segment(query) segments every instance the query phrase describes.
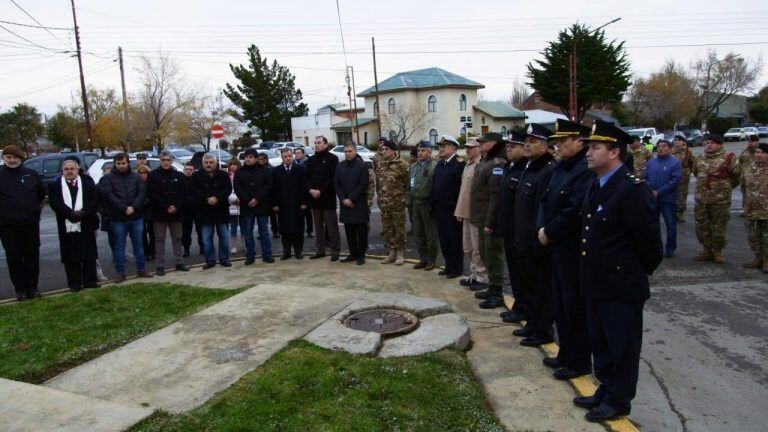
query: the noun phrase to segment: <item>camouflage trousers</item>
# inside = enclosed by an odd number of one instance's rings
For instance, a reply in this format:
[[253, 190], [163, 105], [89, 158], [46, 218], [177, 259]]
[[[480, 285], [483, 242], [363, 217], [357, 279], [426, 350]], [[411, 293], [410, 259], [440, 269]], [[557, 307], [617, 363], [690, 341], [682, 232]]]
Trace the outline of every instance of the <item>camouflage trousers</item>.
[[682, 216], [687, 209], [687, 199], [689, 191], [690, 178], [690, 174], [681, 177], [681, 180], [678, 186], [677, 191], [677, 215]]
[[405, 207], [389, 207], [381, 209], [382, 231], [385, 244], [388, 249], [405, 249], [406, 242], [405, 211]]
[[695, 230], [698, 241], [706, 249], [720, 251], [724, 249], [727, 242], [726, 229], [727, 223], [730, 217], [730, 204], [707, 204], [696, 201], [694, 210], [695, 224]]
[[478, 231], [479, 243], [481, 259], [488, 271], [489, 285], [502, 286], [504, 282], [504, 272], [506, 261], [504, 250], [504, 238], [491, 234], [484, 233], [484, 226], [479, 226]]
[[746, 224], [749, 246], [756, 256], [764, 256], [768, 255], [768, 220], [747, 219]]
[[411, 208], [413, 233], [416, 241], [416, 245], [420, 260], [434, 262], [436, 259], [438, 246], [437, 229], [434, 212], [426, 203], [420, 203], [416, 202]]

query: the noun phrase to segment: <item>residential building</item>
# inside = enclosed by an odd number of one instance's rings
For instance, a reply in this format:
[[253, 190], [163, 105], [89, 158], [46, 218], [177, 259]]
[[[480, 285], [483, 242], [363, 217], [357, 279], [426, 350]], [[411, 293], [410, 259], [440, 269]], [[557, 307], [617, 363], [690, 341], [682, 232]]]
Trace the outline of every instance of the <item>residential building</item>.
[[[747, 96], [734, 94], [725, 98], [715, 110], [712, 114], [713, 117], [718, 117], [722, 118], [731, 117], [740, 118], [743, 122], [747, 117]], [[721, 94], [711, 94], [710, 96], [713, 101], [717, 98], [719, 98]]]
[[[314, 138], [321, 135], [326, 137], [330, 143], [334, 145], [343, 143], [345, 141], [337, 139], [336, 132], [331, 128], [335, 125], [341, 124], [349, 119], [354, 118], [355, 111], [341, 104], [330, 104], [319, 108], [314, 114], [303, 117], [295, 117], [291, 119], [292, 139], [296, 142], [302, 143], [308, 146], [314, 141]], [[360, 108], [357, 111], [358, 116], [363, 114], [364, 109]]]

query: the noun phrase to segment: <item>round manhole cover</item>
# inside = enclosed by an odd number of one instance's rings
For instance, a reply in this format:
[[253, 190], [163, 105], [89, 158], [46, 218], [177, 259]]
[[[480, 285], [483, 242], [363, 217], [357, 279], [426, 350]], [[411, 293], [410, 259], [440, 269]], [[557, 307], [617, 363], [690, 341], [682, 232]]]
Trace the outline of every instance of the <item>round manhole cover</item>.
[[385, 336], [397, 335], [411, 332], [417, 327], [419, 322], [418, 317], [409, 312], [395, 309], [373, 309], [357, 312], [352, 314], [344, 320], [344, 325], [352, 329], [370, 332], [377, 332]]

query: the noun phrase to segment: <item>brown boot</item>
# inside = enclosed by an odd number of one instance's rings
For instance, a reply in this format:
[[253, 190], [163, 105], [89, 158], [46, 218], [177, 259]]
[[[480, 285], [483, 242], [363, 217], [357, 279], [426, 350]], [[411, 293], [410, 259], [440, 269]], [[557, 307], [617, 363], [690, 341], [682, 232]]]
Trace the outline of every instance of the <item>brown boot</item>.
[[390, 264], [396, 261], [396, 251], [393, 249], [389, 251], [389, 255], [385, 258], [381, 260], [381, 264]]
[[761, 255], [756, 255], [754, 259], [750, 261], [748, 261], [742, 264], [742, 267], [746, 269], [757, 269], [763, 267], [763, 260]]
[[693, 260], [698, 261], [707, 261], [712, 259], [713, 258], [712, 251], [708, 249], [704, 249], [704, 250], [694, 257]]
[[718, 250], [713, 250], [713, 261], [717, 263], [725, 263], [725, 259], [722, 251]]
[[114, 283], [118, 284], [124, 282], [126, 279], [126, 275], [123, 273], [118, 273], [115, 278], [114, 281]]
[[138, 270], [137, 273], [137, 277], [140, 278], [151, 278], [154, 277], [145, 270]]

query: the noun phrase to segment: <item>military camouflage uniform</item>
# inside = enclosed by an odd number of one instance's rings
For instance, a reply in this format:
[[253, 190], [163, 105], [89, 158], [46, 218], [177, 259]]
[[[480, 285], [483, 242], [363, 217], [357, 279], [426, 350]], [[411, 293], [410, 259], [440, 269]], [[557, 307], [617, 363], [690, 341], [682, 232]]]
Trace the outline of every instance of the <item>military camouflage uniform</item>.
[[382, 226], [385, 245], [391, 250], [401, 250], [405, 248], [406, 241], [405, 236], [405, 213], [407, 189], [409, 180], [408, 169], [408, 164], [397, 155], [388, 160], [383, 158], [377, 160], [375, 173], [376, 177], [376, 186], [378, 194], [378, 205], [381, 211]]
[[[754, 158], [753, 158], [756, 148], [750, 148], [749, 147], [745, 148], [739, 156], [739, 169], [746, 169]], [[740, 182], [740, 188], [743, 198], [746, 195], [745, 186], [743, 182]], [[742, 208], [746, 209], [743, 201], [742, 203]]]
[[633, 165], [634, 173], [637, 177], [642, 178], [645, 168], [648, 162], [652, 157], [652, 152], [642, 145], [636, 149], [633, 149], [630, 145], [627, 149], [629, 154], [633, 155]]
[[722, 251], [727, 243], [726, 226], [730, 216], [730, 211], [732, 190], [738, 183], [739, 172], [737, 159], [733, 153], [726, 154], [724, 148], [710, 154], [705, 151], [697, 157], [693, 169], [693, 173], [696, 178], [695, 201], [694, 215], [696, 224], [696, 237], [707, 251]]
[[437, 256], [438, 243], [434, 209], [429, 201], [436, 163], [430, 159], [426, 163], [416, 162], [411, 165], [409, 171], [409, 179], [407, 199], [407, 206], [412, 217], [411, 223], [416, 241], [416, 245], [420, 260], [434, 263]]
[[743, 205], [746, 219], [746, 224], [748, 232], [748, 238], [750, 247], [757, 257], [768, 258], [768, 165], [759, 163], [752, 159], [748, 164], [742, 167], [741, 184], [745, 188], [744, 203]]
[[695, 162], [695, 158], [690, 149], [686, 147], [679, 149], [677, 147], [673, 147], [673, 156], [681, 163], [681, 179], [677, 191], [677, 217], [679, 221], [683, 221], [685, 211], [687, 210], [687, 201], [690, 179], [693, 168]]

